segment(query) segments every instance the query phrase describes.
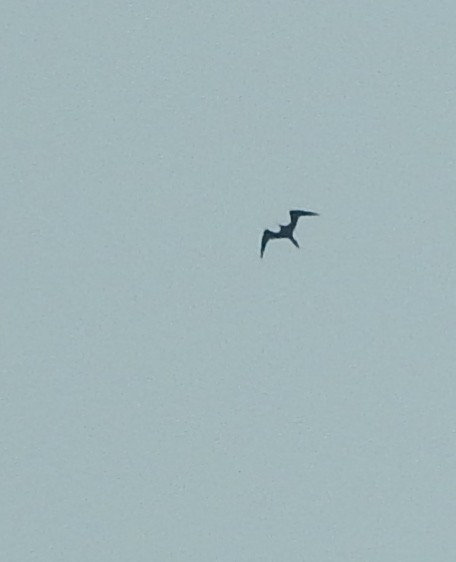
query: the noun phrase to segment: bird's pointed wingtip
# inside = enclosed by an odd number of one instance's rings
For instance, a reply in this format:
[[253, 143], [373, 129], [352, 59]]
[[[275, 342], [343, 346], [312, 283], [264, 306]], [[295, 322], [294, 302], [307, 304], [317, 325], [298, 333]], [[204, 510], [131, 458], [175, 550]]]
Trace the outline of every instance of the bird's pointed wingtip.
[[319, 213], [311, 211], [301, 210], [292, 210], [291, 209], [290, 214], [294, 214], [300, 216], [319, 216]]

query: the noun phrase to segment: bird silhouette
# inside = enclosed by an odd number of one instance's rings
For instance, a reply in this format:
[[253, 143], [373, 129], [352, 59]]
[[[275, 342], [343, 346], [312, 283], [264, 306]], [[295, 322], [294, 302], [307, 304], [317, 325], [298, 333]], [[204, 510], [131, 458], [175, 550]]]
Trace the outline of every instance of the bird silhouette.
[[269, 230], [265, 230], [262, 237], [261, 244], [261, 258], [262, 258], [267, 244], [269, 240], [274, 239], [288, 238], [298, 249], [299, 245], [293, 235], [294, 230], [298, 221], [299, 217], [304, 216], [318, 216], [318, 213], [308, 211], [296, 210], [292, 210], [289, 212], [291, 220], [289, 224], [285, 225], [280, 225], [279, 224], [280, 228], [279, 232], [273, 232]]

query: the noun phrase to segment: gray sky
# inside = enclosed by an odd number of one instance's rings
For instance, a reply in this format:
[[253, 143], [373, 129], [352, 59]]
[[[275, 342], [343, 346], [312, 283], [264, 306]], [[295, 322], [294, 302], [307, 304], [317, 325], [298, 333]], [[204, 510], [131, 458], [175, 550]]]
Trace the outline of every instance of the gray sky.
[[[6, 1], [2, 17], [1, 207], [1, 495], [2, 559], [9, 562], [125, 562], [277, 562], [451, 561], [456, 549], [455, 269], [456, 9], [453, 1], [283, 1], [26, 2]], [[298, 223], [299, 251], [287, 242], [272, 242], [259, 260], [261, 230], [286, 220], [289, 208], [313, 209], [322, 215]]]

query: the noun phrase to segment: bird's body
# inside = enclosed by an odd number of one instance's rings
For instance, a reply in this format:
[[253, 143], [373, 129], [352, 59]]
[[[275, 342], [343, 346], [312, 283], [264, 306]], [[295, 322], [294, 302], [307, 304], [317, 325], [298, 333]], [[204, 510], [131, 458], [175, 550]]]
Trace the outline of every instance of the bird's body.
[[261, 246], [261, 256], [262, 258], [267, 244], [270, 239], [279, 239], [284, 238], [288, 239], [299, 249], [299, 245], [293, 235], [294, 230], [296, 226], [299, 217], [304, 216], [318, 216], [318, 213], [307, 211], [293, 210], [289, 212], [291, 220], [289, 224], [285, 225], [280, 225], [279, 224], [280, 228], [279, 232], [274, 232], [269, 230], [265, 230], [262, 237]]

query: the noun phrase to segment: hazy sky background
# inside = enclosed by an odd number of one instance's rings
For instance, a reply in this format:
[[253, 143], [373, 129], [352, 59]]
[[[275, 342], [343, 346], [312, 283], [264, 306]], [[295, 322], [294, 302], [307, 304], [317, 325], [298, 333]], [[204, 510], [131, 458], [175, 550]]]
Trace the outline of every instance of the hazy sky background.
[[[1, 197], [0, 213], [1, 299], [1, 559], [10, 562], [257, 562], [449, 562], [456, 551], [455, 213], [456, 207], [456, 7], [454, 1], [249, 1], [5, 1], [2, 12]], [[259, 260], [261, 230], [287, 220], [289, 208], [305, 208], [322, 214], [298, 223], [299, 252], [288, 242], [272, 242]]]

